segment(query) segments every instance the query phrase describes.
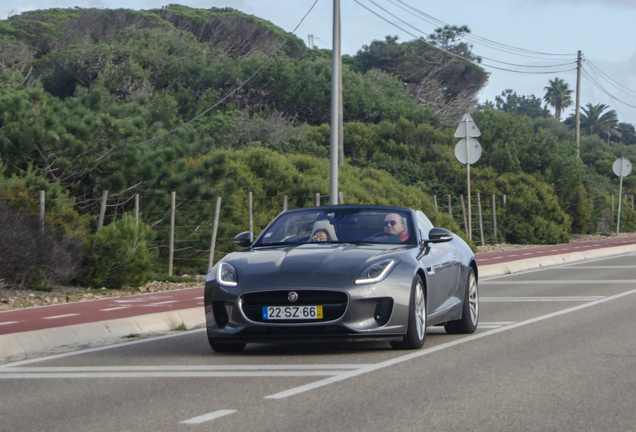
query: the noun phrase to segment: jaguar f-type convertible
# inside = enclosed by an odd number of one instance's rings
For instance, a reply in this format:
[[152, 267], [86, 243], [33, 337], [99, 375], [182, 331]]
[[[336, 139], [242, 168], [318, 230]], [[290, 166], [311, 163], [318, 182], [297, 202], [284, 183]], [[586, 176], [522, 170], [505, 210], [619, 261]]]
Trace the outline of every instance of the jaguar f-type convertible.
[[339, 205], [298, 209], [282, 212], [254, 240], [251, 232], [240, 233], [235, 239], [235, 244], [245, 249], [227, 255], [210, 270], [206, 279], [204, 302], [209, 343], [214, 351], [221, 352], [240, 351], [249, 343], [341, 341], [389, 341], [394, 349], [420, 349], [424, 344], [427, 326], [443, 325], [448, 333], [473, 333], [479, 320], [478, 269], [474, 255], [466, 243], [448, 230], [434, 227], [423, 212], [401, 207], [354, 205]]

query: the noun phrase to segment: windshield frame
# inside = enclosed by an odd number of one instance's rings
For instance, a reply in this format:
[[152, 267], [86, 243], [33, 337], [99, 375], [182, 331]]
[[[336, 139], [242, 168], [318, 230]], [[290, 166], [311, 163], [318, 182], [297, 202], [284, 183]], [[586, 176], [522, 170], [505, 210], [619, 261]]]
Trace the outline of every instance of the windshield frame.
[[[387, 206], [379, 206], [367, 205], [363, 206], [347, 205], [342, 205], [338, 206], [326, 206], [295, 209], [281, 213], [268, 224], [259, 235], [251, 246], [252, 248], [273, 247], [308, 245], [351, 244], [388, 245], [392, 246], [399, 245], [404, 245], [415, 246], [418, 242], [418, 234], [416, 228], [415, 212], [411, 208]], [[286, 224], [294, 214], [313, 214], [322, 212], [326, 216], [332, 213], [336, 213], [340, 215], [347, 214], [357, 214], [364, 211], [394, 213], [402, 213], [406, 218], [409, 237], [406, 241], [398, 243], [388, 242], [374, 242], [366, 240], [355, 240], [349, 241], [337, 240], [318, 242], [307, 241], [303, 242], [296, 241], [264, 243], [264, 239], [270, 231], [284, 220]]]

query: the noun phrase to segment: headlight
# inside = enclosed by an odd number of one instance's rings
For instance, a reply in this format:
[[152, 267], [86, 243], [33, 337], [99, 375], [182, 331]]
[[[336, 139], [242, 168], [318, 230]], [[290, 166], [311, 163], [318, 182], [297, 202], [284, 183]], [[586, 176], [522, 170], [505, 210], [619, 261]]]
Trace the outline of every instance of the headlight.
[[219, 285], [229, 287], [233, 287], [237, 286], [238, 280], [238, 275], [236, 269], [232, 265], [223, 262], [219, 263], [217, 267], [216, 280]]
[[367, 284], [376, 283], [381, 281], [387, 277], [393, 268], [397, 265], [398, 261], [392, 260], [386, 260], [379, 262], [372, 265], [362, 272], [355, 280], [355, 284]]

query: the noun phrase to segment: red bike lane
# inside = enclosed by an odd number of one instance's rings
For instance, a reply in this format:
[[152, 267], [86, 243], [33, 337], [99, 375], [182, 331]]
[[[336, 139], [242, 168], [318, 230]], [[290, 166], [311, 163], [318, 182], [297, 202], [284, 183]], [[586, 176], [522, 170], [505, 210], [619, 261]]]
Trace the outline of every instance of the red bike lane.
[[[203, 286], [186, 289], [121, 297], [112, 297], [87, 301], [0, 312], [0, 335], [109, 320], [198, 307], [203, 307]], [[480, 253], [476, 254], [477, 263], [482, 266], [530, 258], [627, 245], [636, 244], [636, 236], [615, 238], [604, 240], [544, 246], [496, 252]]]

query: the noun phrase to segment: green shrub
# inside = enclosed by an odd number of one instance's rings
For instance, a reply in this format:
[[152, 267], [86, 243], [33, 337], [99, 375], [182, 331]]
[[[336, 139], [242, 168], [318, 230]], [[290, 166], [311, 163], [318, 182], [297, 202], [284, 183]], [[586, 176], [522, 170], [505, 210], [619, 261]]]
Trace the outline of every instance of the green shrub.
[[154, 239], [154, 233], [149, 226], [141, 222], [137, 224], [134, 216], [125, 213], [123, 218], [103, 228], [91, 237], [86, 246], [89, 257], [87, 265], [87, 276], [84, 283], [93, 287], [120, 288], [124, 286], [137, 287], [146, 282], [149, 275], [154, 269], [157, 253], [147, 248], [147, 241]]

